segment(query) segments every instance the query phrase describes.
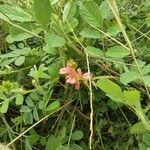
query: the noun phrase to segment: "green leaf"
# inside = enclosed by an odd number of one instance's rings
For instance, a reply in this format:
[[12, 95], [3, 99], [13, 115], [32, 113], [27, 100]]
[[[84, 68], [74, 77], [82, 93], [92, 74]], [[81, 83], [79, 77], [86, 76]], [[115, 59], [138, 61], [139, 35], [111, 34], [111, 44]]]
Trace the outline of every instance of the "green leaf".
[[76, 12], [76, 5], [75, 1], [71, 1], [73, 0], [69, 1], [68, 4], [67, 2], [64, 8], [63, 15], [63, 22], [65, 22], [67, 20], [68, 21], [73, 18]]
[[31, 98], [29, 97], [27, 97], [26, 100], [26, 104], [30, 107], [34, 107], [34, 104]]
[[83, 137], [83, 132], [79, 130], [78, 130], [74, 132], [71, 137], [73, 141], [74, 140], [81, 140]]
[[9, 18], [2, 13], [0, 11], [0, 20], [7, 21], [5, 22], [10, 22]]
[[64, 38], [53, 33], [47, 33], [45, 37], [45, 40], [48, 45], [50, 48], [55, 47], [60, 47], [64, 46], [66, 42], [65, 42]]
[[40, 22], [39, 23], [45, 27], [50, 23], [51, 17], [51, 5], [50, 0], [34, 0], [34, 7], [35, 15], [36, 19]]
[[102, 18], [107, 19], [108, 18], [109, 19], [110, 18], [112, 13], [111, 14], [111, 9], [109, 5], [108, 4], [107, 0], [106, 0], [102, 2], [100, 7], [100, 11], [102, 16]]
[[129, 72], [126, 72], [122, 74], [121, 73], [120, 80], [121, 82], [125, 84], [127, 84], [131, 82], [140, 78], [140, 77], [139, 73], [131, 71], [127, 71]]
[[116, 36], [120, 31], [121, 33], [121, 30], [118, 24], [116, 22], [115, 24], [111, 24], [113, 25], [108, 29], [107, 34], [109, 34], [111, 36]]
[[4, 100], [1, 107], [0, 108], [0, 112], [2, 113], [6, 113], [8, 109], [9, 103], [10, 102], [6, 99], [7, 100]]
[[143, 78], [145, 83], [149, 88], [150, 86], [150, 75], [145, 76]]
[[106, 95], [116, 102], [123, 102], [123, 96], [121, 88], [115, 83], [111, 81], [108, 79], [100, 79], [98, 80], [96, 85], [103, 91], [107, 94]]
[[33, 100], [39, 100], [40, 97], [39, 96], [37, 93], [38, 92], [32, 92], [31, 91], [30, 96]]
[[145, 66], [144, 67], [142, 70], [143, 75], [146, 74], [150, 73], [150, 64], [149, 64]]
[[81, 31], [80, 35], [86, 38], [90, 38], [97, 39], [102, 37], [100, 32], [92, 28], [85, 28]]
[[[143, 70], [142, 70], [145, 65], [146, 68], [146, 62], [143, 61], [139, 59], [137, 59], [138, 66], [142, 71], [143, 74], [145, 74]], [[130, 69], [130, 70], [135, 72], [139, 72], [138, 67], [137, 69], [137, 65], [134, 60], [131, 64]], [[146, 71], [148, 68], [145, 70]]]
[[150, 146], [150, 134], [149, 133], [145, 133], [143, 136], [143, 142], [149, 146]]
[[132, 134], [136, 134], [145, 133], [147, 131], [144, 126], [142, 122], [139, 122], [135, 124], [131, 127], [130, 132]]
[[123, 94], [125, 102], [129, 105], [132, 105], [140, 109], [141, 108], [140, 103], [140, 92], [136, 90], [131, 90], [133, 91], [123, 91]]
[[149, 149], [145, 143], [141, 142], [138, 143], [139, 150], [149, 150]]
[[20, 112], [31, 112], [30, 108], [28, 106], [22, 105], [20, 109]]
[[27, 138], [26, 137], [25, 144], [25, 150], [33, 150], [32, 147], [29, 142]]
[[80, 146], [76, 144], [71, 144], [70, 146], [71, 150], [82, 150], [84, 149]]
[[92, 57], [96, 58], [100, 58], [104, 56], [103, 53], [103, 51], [101, 49], [90, 46], [89, 46], [87, 47], [86, 48], [86, 49], [88, 53], [89, 56]]
[[35, 133], [34, 133], [31, 135], [27, 136], [28, 142], [29, 140], [30, 145], [36, 145], [39, 140], [41, 137], [41, 136]]
[[62, 145], [59, 145], [56, 150], [71, 150], [71, 149]]
[[[1, 11], [4, 15], [0, 15], [2, 18], [3, 19], [7, 21], [8, 21], [7, 16], [8, 18], [15, 21], [24, 22], [28, 22], [33, 21], [33, 18], [26, 12], [20, 7], [17, 6], [19, 5], [15, 5], [11, 6], [7, 4], [3, 4], [5, 5], [0, 5], [0, 13]], [[3, 16], [6, 15], [7, 17], [5, 17]]]
[[31, 112], [24, 112], [22, 116], [25, 124], [33, 124], [33, 116]]
[[57, 139], [54, 135], [51, 135], [50, 138], [49, 138], [47, 143], [46, 146], [45, 150], [56, 150], [59, 145], [61, 144], [59, 140], [58, 142]]
[[128, 55], [130, 54], [129, 50], [121, 46], [116, 46], [109, 48], [106, 53], [106, 56], [116, 58], [123, 58]]
[[[30, 38], [34, 36], [17, 28], [13, 27], [11, 29], [10, 35], [11, 33], [11, 39], [12, 37], [13, 41], [22, 41], [28, 38]], [[21, 27], [35, 34], [39, 34], [42, 30], [42, 28], [37, 26], [33, 24], [31, 26], [31, 23], [23, 23], [19, 25], [21, 26]]]
[[81, 4], [80, 9], [80, 14], [84, 21], [89, 24], [93, 26], [98, 27], [98, 28], [102, 26], [103, 22], [103, 21], [100, 10], [99, 6], [93, 1], [85, 1]]
[[22, 56], [18, 57], [15, 61], [15, 65], [17, 66], [21, 66], [25, 61], [25, 56]]
[[24, 100], [24, 99], [23, 95], [19, 94], [16, 95], [16, 100], [15, 101], [16, 105], [22, 105]]
[[48, 71], [52, 80], [58, 78], [60, 76], [59, 71], [60, 67], [59, 66], [59, 62], [54, 62], [56, 63], [52, 63], [50, 66], [49, 64]]
[[39, 117], [36, 107], [33, 111], [33, 116], [36, 121], [39, 121]]
[[60, 106], [60, 102], [59, 101], [55, 101], [51, 103], [45, 110], [46, 111], [52, 111], [57, 110]]
[[52, 48], [48, 45], [50, 44], [46, 44], [43, 48], [44, 51], [51, 55], [55, 55], [59, 52], [57, 48]]
[[[76, 28], [79, 23], [79, 21], [75, 18], [73, 18], [68, 21], [70, 22], [65, 22], [63, 25], [63, 29], [65, 33], [73, 32], [71, 31], [75, 28]], [[68, 23], [69, 23], [69, 24], [68, 25]]]

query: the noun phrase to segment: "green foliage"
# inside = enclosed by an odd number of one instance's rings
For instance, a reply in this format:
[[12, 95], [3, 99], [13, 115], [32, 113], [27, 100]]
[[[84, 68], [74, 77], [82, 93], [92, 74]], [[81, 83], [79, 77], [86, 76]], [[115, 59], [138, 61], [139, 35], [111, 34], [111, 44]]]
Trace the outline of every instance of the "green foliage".
[[[150, 55], [149, 29], [150, 25], [150, 4], [149, 0], [136, 1], [122, 0], [111, 0], [112, 8], [107, 0], [23, 0], [3, 0], [0, 3], [0, 28], [1, 38], [0, 42], [1, 46], [0, 53], [0, 141], [11, 146], [12, 150], [19, 149], [31, 150], [35, 149], [48, 150], [88, 150], [91, 143], [93, 150], [134, 150], [146, 150], [150, 149], [150, 144], [149, 140], [150, 136], [150, 104], [149, 100], [150, 84], [150, 63], [149, 59]], [[88, 140], [92, 130], [90, 125], [92, 114], [93, 116], [93, 132], [92, 143]], [[113, 14], [118, 9], [119, 19]], [[90, 73], [90, 80], [87, 79]], [[79, 90], [75, 89], [80, 85]], [[91, 108], [93, 107], [93, 115]], [[123, 27], [121, 28], [120, 21]]]
[[103, 23], [103, 19], [102, 19], [100, 10], [97, 4], [93, 1], [86, 1], [82, 3], [80, 7], [80, 13], [85, 22], [87, 22], [89, 24], [99, 28], [100, 27], [101, 27]]
[[116, 46], [109, 48], [106, 53], [106, 56], [116, 58], [122, 58], [130, 54], [130, 52], [125, 48], [121, 46]]
[[51, 4], [49, 0], [34, 0], [34, 10], [36, 19], [38, 20], [40, 24], [46, 27], [50, 22], [51, 18]]
[[100, 79], [99, 81], [98, 79], [97, 85], [100, 89], [104, 91], [107, 95], [108, 96], [113, 100], [117, 102], [123, 102], [123, 94], [121, 88], [115, 83], [114, 83], [111, 81], [107, 79]]

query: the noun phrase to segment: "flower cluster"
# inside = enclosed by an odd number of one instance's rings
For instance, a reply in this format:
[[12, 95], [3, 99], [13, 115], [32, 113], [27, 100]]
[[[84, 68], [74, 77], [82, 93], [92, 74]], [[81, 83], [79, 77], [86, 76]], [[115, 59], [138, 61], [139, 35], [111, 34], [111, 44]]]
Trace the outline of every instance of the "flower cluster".
[[77, 70], [77, 72], [68, 62], [67, 65], [65, 68], [61, 68], [59, 73], [62, 74], [66, 74], [66, 83], [71, 83], [69, 84], [75, 85], [75, 89], [79, 90], [80, 89], [80, 85], [81, 81], [86, 81], [91, 77], [90, 73], [83, 73], [79, 67]]

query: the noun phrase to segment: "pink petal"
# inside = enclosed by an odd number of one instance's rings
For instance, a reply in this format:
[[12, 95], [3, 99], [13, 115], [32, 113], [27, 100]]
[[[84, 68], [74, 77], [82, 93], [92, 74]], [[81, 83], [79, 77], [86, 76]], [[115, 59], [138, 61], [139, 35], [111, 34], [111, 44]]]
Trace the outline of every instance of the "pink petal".
[[80, 89], [80, 82], [76, 81], [75, 84], [75, 89], [78, 90]]
[[83, 74], [80, 68], [77, 69], [78, 75], [82, 76], [81, 75]]
[[66, 83], [75, 84], [76, 81], [74, 77], [72, 76], [67, 76], [66, 80], [67, 78]]
[[61, 74], [66, 74], [67, 72], [67, 67], [63, 68], [61, 68], [59, 72]]
[[90, 78], [91, 77], [90, 73], [85, 73], [82, 75], [83, 79], [87, 79], [86, 80]]

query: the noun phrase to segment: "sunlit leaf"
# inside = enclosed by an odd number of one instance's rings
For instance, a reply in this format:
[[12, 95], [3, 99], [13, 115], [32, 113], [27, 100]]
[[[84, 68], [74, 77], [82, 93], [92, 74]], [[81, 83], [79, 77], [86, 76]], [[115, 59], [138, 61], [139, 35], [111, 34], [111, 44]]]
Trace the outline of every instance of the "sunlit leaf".
[[103, 91], [107, 94], [106, 95], [116, 102], [123, 102], [123, 96], [121, 88], [115, 83], [111, 81], [108, 79], [100, 79], [98, 80], [96, 85]]
[[0, 108], [0, 112], [2, 113], [6, 113], [8, 109], [9, 103], [10, 102], [6, 99], [7, 100], [4, 100]]
[[129, 50], [121, 46], [116, 46], [109, 48], [106, 53], [106, 56], [116, 58], [123, 58], [128, 55], [130, 54]]
[[50, 0], [34, 0], [34, 8], [36, 19], [38, 20], [40, 24], [46, 27], [50, 22], [51, 18], [51, 5]]
[[99, 28], [100, 27], [102, 26], [103, 22], [103, 21], [100, 10], [99, 6], [93, 1], [85, 1], [81, 4], [80, 9], [80, 14], [84, 21], [91, 25], [92, 25]]

